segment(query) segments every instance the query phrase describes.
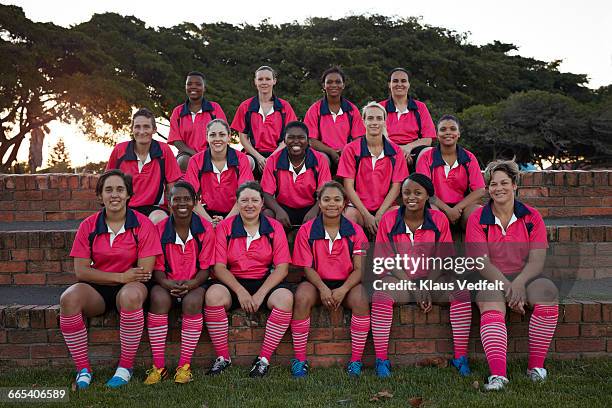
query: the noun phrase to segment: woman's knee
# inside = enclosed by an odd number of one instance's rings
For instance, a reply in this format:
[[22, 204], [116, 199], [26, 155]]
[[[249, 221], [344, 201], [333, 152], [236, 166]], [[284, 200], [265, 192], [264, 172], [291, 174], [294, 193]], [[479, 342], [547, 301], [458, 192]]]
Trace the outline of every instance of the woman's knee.
[[202, 313], [203, 304], [204, 296], [204, 288], [196, 288], [188, 293], [182, 300], [182, 312], [185, 314], [193, 315]]
[[147, 290], [145, 286], [141, 283], [133, 282], [128, 284], [124, 285], [117, 295], [117, 303], [120, 309], [131, 310], [142, 308], [147, 296]]
[[223, 306], [231, 302], [231, 295], [226, 287], [222, 285], [216, 284], [210, 287], [206, 292], [205, 297], [205, 302], [206, 306]]
[[157, 285], [151, 289], [150, 294], [150, 312], [157, 314], [167, 314], [171, 307], [171, 297], [168, 291], [162, 287]]
[[370, 313], [369, 303], [368, 299], [367, 294], [363, 286], [360, 284], [351, 289], [347, 295], [346, 305], [351, 309], [353, 314], [360, 315], [366, 315]]
[[286, 311], [293, 310], [293, 305], [294, 297], [291, 291], [284, 288], [280, 288], [275, 290], [270, 296], [268, 300], [268, 306], [270, 309], [275, 308], [280, 309]]
[[538, 304], [557, 303], [559, 293], [557, 288], [554, 283], [550, 280], [546, 278], [541, 278], [535, 280], [528, 285], [526, 289], [528, 302], [533, 305]]

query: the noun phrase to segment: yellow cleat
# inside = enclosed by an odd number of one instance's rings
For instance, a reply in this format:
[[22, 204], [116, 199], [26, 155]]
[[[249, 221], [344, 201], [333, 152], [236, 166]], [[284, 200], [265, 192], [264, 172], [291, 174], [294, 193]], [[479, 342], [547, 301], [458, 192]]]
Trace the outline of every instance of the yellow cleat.
[[193, 376], [190, 368], [190, 364], [185, 364], [185, 365], [181, 367], [177, 367], [176, 372], [174, 379], [175, 383], [178, 383], [183, 384], [191, 382], [193, 380]]
[[164, 379], [167, 379], [169, 376], [167, 369], [165, 367], [157, 368], [154, 364], [151, 369], [146, 371], [147, 377], [144, 382], [145, 385], [152, 385], [160, 382]]

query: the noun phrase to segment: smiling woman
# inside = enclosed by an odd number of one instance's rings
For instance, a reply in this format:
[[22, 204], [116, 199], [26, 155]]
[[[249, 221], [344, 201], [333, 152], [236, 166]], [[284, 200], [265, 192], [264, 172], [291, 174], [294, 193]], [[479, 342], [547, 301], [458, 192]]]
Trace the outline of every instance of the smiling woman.
[[266, 163], [261, 183], [265, 194], [266, 213], [280, 221], [287, 228], [291, 226], [298, 226], [315, 217], [318, 213], [319, 209], [316, 203], [317, 192], [321, 186], [331, 179], [331, 175], [328, 162], [323, 154], [309, 147], [307, 126], [303, 122], [294, 121], [287, 124], [284, 142], [286, 146], [269, 157]]
[[141, 213], [147, 216], [156, 224], [168, 216], [167, 208], [166, 189], [170, 189], [174, 183], [181, 177], [181, 172], [168, 144], [151, 139], [156, 131], [155, 117], [152, 112], [145, 108], [141, 108], [132, 117], [132, 141], [119, 143], [113, 150], [109, 159], [106, 170], [119, 169], [133, 177], [134, 181], [134, 195], [131, 200], [130, 206]]

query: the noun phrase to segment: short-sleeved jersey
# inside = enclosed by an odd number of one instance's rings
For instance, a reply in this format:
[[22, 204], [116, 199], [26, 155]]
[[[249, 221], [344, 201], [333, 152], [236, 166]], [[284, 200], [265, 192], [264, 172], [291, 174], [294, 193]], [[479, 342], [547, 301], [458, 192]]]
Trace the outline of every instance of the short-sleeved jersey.
[[185, 181], [189, 182], [197, 192], [201, 194], [201, 202], [207, 209], [222, 213], [226, 213], [230, 212], [236, 201], [235, 193], [239, 185], [245, 182], [254, 179], [248, 158], [245, 154], [234, 149], [228, 146], [226, 164], [228, 168], [218, 175], [214, 172], [211, 154], [210, 150], [208, 149], [193, 156], [189, 161], [188, 167], [185, 176]]
[[211, 120], [216, 119], [222, 119], [227, 122], [226, 116], [221, 107], [218, 103], [209, 101], [204, 98], [202, 102], [201, 112], [196, 113], [194, 118], [189, 108], [189, 100], [182, 104], [175, 107], [171, 115], [170, 122], [170, 129], [168, 137], [168, 143], [173, 144], [177, 141], [182, 141], [189, 147], [197, 152], [204, 150], [207, 146], [206, 127]]
[[339, 150], [344, 148], [346, 144], [366, 134], [364, 123], [357, 107], [345, 98], [341, 98], [340, 108], [343, 112], [334, 118], [330, 110], [327, 98], [324, 97], [313, 104], [308, 110], [305, 116], [304, 121], [309, 130], [309, 137], [320, 141], [335, 150]]
[[213, 225], [193, 212], [190, 227], [190, 238], [182, 245], [176, 241], [182, 242], [179, 237], [177, 241], [174, 216], [170, 216], [155, 226], [160, 237], [163, 253], [156, 257], [155, 270], [165, 271], [167, 279], [180, 281], [193, 279], [199, 270], [204, 270], [214, 265], [215, 234]]
[[292, 208], [303, 208], [314, 205], [316, 201], [316, 193], [326, 182], [331, 180], [331, 174], [327, 160], [323, 156], [323, 154], [311, 148], [306, 149], [304, 161], [304, 172], [298, 175], [294, 181], [293, 174], [289, 169], [291, 164], [289, 158], [288, 149], [284, 148], [270, 156], [266, 162], [261, 182], [262, 189], [267, 193], [275, 197], [279, 204]]
[[[415, 257], [443, 257], [453, 255], [452, 246], [453, 242], [448, 220], [441, 211], [425, 208], [424, 213], [423, 223], [419, 228], [412, 232], [412, 239], [408, 232], [404, 218], [406, 207], [402, 205], [396, 210], [385, 213], [381, 219], [377, 233], [376, 240], [377, 246], [375, 256], [389, 257], [397, 253], [411, 255]], [[428, 274], [426, 269], [418, 269], [413, 275], [420, 277]], [[443, 246], [439, 244], [447, 244]]]
[[330, 251], [322, 216], [320, 215], [301, 226], [295, 238], [293, 257], [293, 265], [313, 268], [323, 280], [346, 280], [353, 271], [353, 256], [364, 256], [368, 245], [367, 239], [361, 227], [341, 215], [339, 237], [334, 240]]
[[288, 102], [273, 95], [273, 112], [269, 113], [264, 119], [259, 112], [260, 108], [260, 104], [258, 96], [256, 96], [243, 101], [239, 106], [230, 127], [240, 133], [246, 134], [254, 148], [259, 152], [273, 152], [283, 140], [284, 136], [284, 129], [287, 123], [297, 120], [294, 110]]
[[470, 192], [485, 187], [485, 183], [477, 159], [472, 153], [458, 145], [456, 146], [457, 155], [457, 163], [456, 167], [450, 169], [447, 177], [444, 168], [447, 163], [443, 159], [439, 146], [424, 152], [417, 163], [416, 172], [426, 175], [431, 178], [434, 185], [435, 195], [440, 199], [447, 204], [456, 204], [463, 200]]
[[402, 152], [398, 146], [383, 137], [383, 149], [384, 157], [376, 161], [374, 169], [372, 165], [372, 157], [367, 144], [367, 138], [363, 137], [350, 143], [345, 147], [338, 166], [337, 175], [341, 177], [355, 180], [355, 190], [365, 207], [370, 211], [375, 211], [379, 209], [388, 193], [392, 183], [401, 183], [408, 175], [407, 165]]
[[169, 146], [165, 143], [152, 140], [150, 147], [149, 154], [151, 160], [142, 167], [139, 172], [138, 158], [134, 150], [135, 141], [118, 143], [113, 150], [106, 166], [106, 170], [115, 169], [119, 169], [125, 173], [131, 175], [133, 180], [133, 187], [134, 195], [131, 197], [129, 205], [135, 207], [153, 205], [164, 205], [164, 192], [165, 188], [168, 183], [173, 183], [180, 179], [182, 175], [181, 171]]
[[531, 207], [522, 203], [515, 199], [514, 204], [514, 216], [511, 223], [507, 227], [505, 233], [492, 211], [492, 202], [476, 210], [470, 215], [466, 229], [466, 252], [470, 257], [486, 256], [490, 257], [490, 262], [498, 268], [503, 274], [513, 274], [521, 272], [528, 260], [530, 250], [548, 248], [546, 227], [542, 218], [538, 211]]
[[396, 107], [391, 97], [379, 103], [385, 107], [387, 114], [386, 127], [390, 140], [399, 145], [404, 145], [421, 138], [436, 138], [436, 130], [430, 114], [425, 104], [409, 96], [407, 108], [408, 112], [402, 113], [396, 112]]
[[216, 238], [215, 263], [225, 265], [236, 278], [247, 279], [263, 279], [269, 274], [272, 267], [291, 262], [290, 254], [286, 236], [282, 224], [273, 219], [260, 214], [259, 238], [252, 241], [247, 250], [247, 234], [240, 214], [227, 218], [219, 223], [216, 228]]
[[111, 234], [106, 222], [105, 208], [82, 221], [77, 231], [70, 254], [71, 257], [77, 258], [92, 259], [92, 268], [105, 272], [122, 273], [133, 267], [137, 266], [138, 259], [156, 256], [162, 253], [160, 242], [155, 227], [147, 217], [128, 208], [126, 212], [126, 219], [123, 227], [125, 231], [116, 235], [111, 246], [110, 238]]

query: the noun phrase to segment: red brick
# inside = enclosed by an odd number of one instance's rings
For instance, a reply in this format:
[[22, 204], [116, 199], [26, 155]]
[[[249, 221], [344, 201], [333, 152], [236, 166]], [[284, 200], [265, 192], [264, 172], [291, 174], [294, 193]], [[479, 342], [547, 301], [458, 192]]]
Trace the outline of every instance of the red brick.
[[14, 217], [15, 221], [43, 221], [43, 213], [41, 212], [23, 211], [15, 211], [14, 213]]
[[347, 341], [348, 342], [337, 342], [319, 343], [315, 344], [315, 354], [320, 355], [348, 354], [351, 352], [351, 343]]
[[13, 275], [13, 280], [15, 285], [44, 285], [46, 281], [46, 275], [43, 273], [39, 274], [17, 274]]
[[435, 342], [431, 341], [395, 341], [395, 354], [406, 354], [429, 353], [435, 353]]
[[86, 210], [91, 209], [91, 205], [89, 201], [61, 201], [60, 204], [60, 210]]
[[582, 315], [582, 304], [568, 304], [563, 306], [563, 317], [564, 315], [563, 322], [580, 322]]
[[0, 211], [0, 222], [11, 222], [15, 220], [15, 216], [14, 211]]
[[26, 272], [26, 262], [22, 261], [8, 261], [6, 262], [0, 262], [0, 273], [19, 273]]
[[580, 332], [579, 329], [579, 325], [577, 324], [559, 323], [556, 329], [554, 336], [557, 337], [578, 337]]
[[422, 326], [406, 325], [399, 326], [392, 326], [390, 336], [393, 339], [409, 339], [415, 337], [414, 332], [415, 334], [416, 327], [420, 327]]
[[68, 351], [65, 345], [54, 345], [46, 344], [42, 345], [36, 344], [31, 346], [30, 351], [32, 360], [37, 358], [46, 359], [51, 359], [61, 357], [69, 357]]
[[10, 285], [12, 282], [12, 275], [6, 274], [0, 274], [0, 285]]
[[612, 336], [612, 325], [598, 324], [580, 324], [580, 337], [603, 337]]
[[94, 190], [93, 189], [91, 190], [81, 190], [77, 191], [73, 190], [71, 193], [71, 199], [75, 201], [77, 200], [81, 200], [86, 201], [86, 200], [93, 201], [97, 203], [97, 198]]
[[451, 336], [451, 329], [449, 325], [444, 325], [428, 324], [426, 325], [415, 325], [414, 330], [414, 338], [432, 339], [436, 339], [447, 338]]
[[437, 323], [441, 322], [440, 321], [440, 306], [436, 305], [433, 305], [431, 309], [426, 315], [426, 320], [428, 324]]
[[438, 340], [434, 343], [436, 343], [436, 351], [440, 353], [448, 353], [453, 352], [454, 349], [452, 340], [448, 339], [444, 340]]
[[603, 303], [602, 301], [602, 321], [606, 323], [612, 323], [612, 303], [608, 302]]
[[565, 205], [573, 207], [579, 206], [580, 207], [601, 207], [602, 203], [602, 197], [565, 197], [564, 200]]
[[601, 322], [601, 304], [583, 304], [583, 308], [582, 321], [587, 322]]
[[16, 207], [15, 202], [11, 200], [12, 201], [0, 201], [0, 213], [2, 213], [6, 214], [7, 218], [13, 219], [12, 214], [11, 212], [16, 209]]
[[259, 343], [237, 343], [235, 346], [235, 350], [236, 355], [256, 355], [259, 353], [261, 346]]
[[0, 329], [0, 344], [8, 342], [7, 341], [7, 330], [5, 329]]
[[532, 197], [545, 197], [549, 195], [549, 191], [548, 188], [542, 187], [530, 187], [528, 188], [521, 188], [519, 191], [519, 195], [521, 198]]
[[582, 212], [581, 208], [575, 207], [570, 208], [568, 207], [564, 207], [562, 208], [553, 208], [549, 209], [549, 214], [547, 214], [551, 217], [576, 217], [581, 216]]
[[35, 176], [38, 189], [44, 190], [48, 189], [48, 176], [46, 175], [38, 175], [36, 176]]
[[58, 328], [59, 318], [58, 319], [60, 309], [59, 305], [49, 306], [45, 311], [45, 324], [46, 328]]
[[603, 351], [607, 348], [604, 339], [581, 339], [577, 340], [561, 339], [555, 339], [555, 351], [563, 353], [566, 352], [572, 353], [573, 352], [588, 352]]
[[319, 340], [330, 340], [333, 338], [333, 334], [334, 334], [331, 328], [313, 328], [311, 327], [309, 335], [309, 341], [312, 340], [312, 341]]
[[14, 329], [8, 331], [8, 343], [21, 343], [25, 344], [38, 343], [47, 343], [47, 335], [46, 330], [32, 330]]
[[68, 176], [68, 187], [70, 190], [77, 189], [79, 188], [80, 184], [78, 175], [72, 175]]
[[55, 190], [47, 190], [43, 191], [43, 200], [48, 201], [59, 201], [70, 200], [71, 196], [71, 195], [70, 191], [64, 190], [57, 190], [53, 189]]
[[32, 261], [27, 263], [28, 272], [33, 273], [57, 273], [61, 272], [61, 261]]
[[17, 359], [21, 360], [25, 360], [29, 359], [30, 353], [29, 346], [25, 345], [5, 344], [0, 344], [0, 360], [11, 360], [15, 361]]
[[92, 343], [108, 343], [117, 342], [119, 338], [119, 329], [97, 329], [95, 330], [90, 330], [89, 337], [89, 341]]
[[45, 221], [60, 221], [71, 220], [73, 216], [71, 213], [70, 213], [62, 211], [58, 212], [46, 212], [44, 213]]
[[410, 305], [402, 305], [400, 309], [400, 323], [403, 324], [409, 324], [414, 322], [414, 307]]
[[571, 227], [567, 226], [559, 226], [557, 229], [558, 242], [571, 242]]
[[76, 276], [72, 273], [55, 273], [51, 274], [46, 274], [46, 285], [68, 285], [76, 283]]
[[[348, 340], [351, 338], [350, 335], [350, 328], [346, 327], [340, 327], [331, 329], [333, 332], [333, 338], [336, 340]], [[309, 339], [310, 341], [310, 337], [309, 335]]]
[[37, 306], [30, 310], [30, 326], [34, 329], [45, 329], [45, 311], [48, 306]]
[[27, 201], [42, 200], [42, 192], [40, 191], [29, 191], [25, 190], [27, 191], [16, 191], [13, 196], [14, 201]]
[[585, 207], [581, 209], [581, 215], [588, 216], [608, 216], [612, 215], [612, 207]]
[[63, 190], [61, 189], [67, 190], [68, 188], [68, 179], [66, 175], [60, 174], [52, 174], [49, 176], [49, 180], [50, 188], [53, 189], [58, 189]]
[[251, 340], [252, 338], [252, 329], [250, 328], [231, 328], [229, 331], [229, 337], [231, 341], [236, 341]]

